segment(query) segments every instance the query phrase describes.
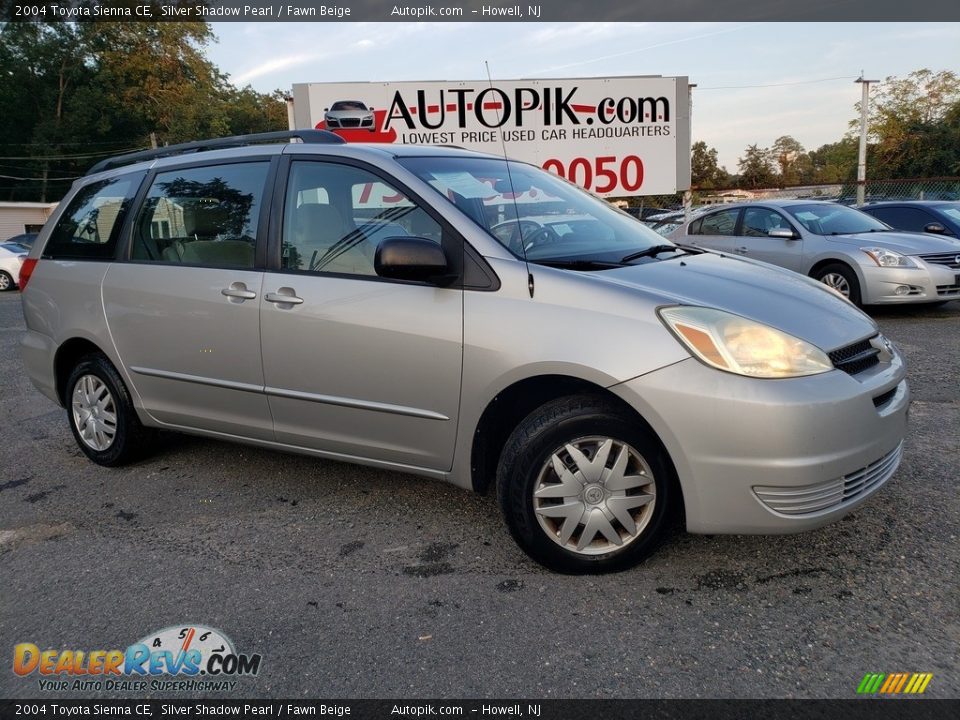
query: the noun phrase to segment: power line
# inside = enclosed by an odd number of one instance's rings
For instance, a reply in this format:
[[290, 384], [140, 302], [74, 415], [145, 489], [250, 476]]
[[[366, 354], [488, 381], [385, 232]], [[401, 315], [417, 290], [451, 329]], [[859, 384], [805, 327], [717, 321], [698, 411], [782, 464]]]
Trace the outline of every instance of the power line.
[[147, 149], [145, 146], [141, 146], [131, 148], [93, 153], [52, 156], [44, 156], [40, 155], [32, 156], [12, 156], [0, 157], [0, 161], [47, 161], [62, 160], [85, 159], [104, 156], [109, 156]]
[[[87, 141], [73, 142], [68, 141], [55, 143], [60, 146], [69, 146], [82, 147], [106, 145], [113, 145], [120, 144], [124, 141]], [[36, 146], [46, 147], [50, 145], [50, 142], [31, 142], [19, 143], [7, 142], [5, 143], [0, 143], [0, 146], [17, 146], [21, 147]]]
[[49, 177], [45, 178], [29, 177], [22, 177], [0, 174], [0, 178], [21, 181], [31, 181], [38, 182], [59, 181], [74, 180], [84, 176], [62, 177]]
[[844, 76], [840, 77], [834, 77], [792, 82], [767, 84], [728, 86], [720, 86], [706, 87], [698, 86], [697, 91], [708, 90], [733, 89], [768, 88], [773, 87], [779, 87], [808, 84], [844, 80], [854, 80], [856, 76]]

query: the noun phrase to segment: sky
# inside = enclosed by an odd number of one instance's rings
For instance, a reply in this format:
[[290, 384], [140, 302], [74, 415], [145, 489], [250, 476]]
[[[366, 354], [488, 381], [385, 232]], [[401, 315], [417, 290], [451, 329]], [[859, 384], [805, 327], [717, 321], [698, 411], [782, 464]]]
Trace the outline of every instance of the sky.
[[218, 40], [208, 48], [208, 57], [239, 86], [250, 85], [258, 91], [289, 90], [294, 83], [323, 82], [486, 79], [485, 60], [494, 79], [593, 77], [615, 75], [686, 75], [695, 85], [692, 136], [717, 149], [720, 163], [733, 173], [748, 144], [769, 147], [781, 135], [792, 135], [809, 150], [840, 139], [847, 131], [862, 89], [853, 81], [863, 72], [868, 80], [902, 77], [919, 68], [960, 71], [960, 23], [333, 23], [211, 23]]

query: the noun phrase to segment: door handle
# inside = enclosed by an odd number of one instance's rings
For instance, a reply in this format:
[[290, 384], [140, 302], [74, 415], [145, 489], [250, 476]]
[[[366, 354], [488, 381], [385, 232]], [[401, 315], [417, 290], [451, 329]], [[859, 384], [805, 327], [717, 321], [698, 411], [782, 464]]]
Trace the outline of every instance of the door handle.
[[295, 291], [291, 288], [284, 287], [279, 289], [277, 293], [269, 293], [264, 296], [264, 300], [272, 303], [294, 305], [298, 305], [304, 302], [302, 298], [295, 295]]
[[742, 247], [742, 246], [738, 248], [734, 248], [734, 252], [745, 255], [746, 254], [748, 254], [748, 248], [746, 247]]
[[231, 302], [244, 302], [242, 301], [256, 298], [256, 293], [247, 289], [245, 283], [241, 282], [234, 282], [228, 287], [221, 290], [222, 295], [230, 298]]

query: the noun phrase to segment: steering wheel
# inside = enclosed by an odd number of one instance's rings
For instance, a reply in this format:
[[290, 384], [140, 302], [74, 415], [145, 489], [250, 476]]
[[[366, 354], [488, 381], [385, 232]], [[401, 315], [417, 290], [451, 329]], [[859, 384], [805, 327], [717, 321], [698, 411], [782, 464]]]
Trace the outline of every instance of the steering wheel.
[[522, 239], [524, 253], [535, 247], [554, 243], [560, 241], [560, 236], [548, 227], [544, 226], [538, 228], [524, 235]]

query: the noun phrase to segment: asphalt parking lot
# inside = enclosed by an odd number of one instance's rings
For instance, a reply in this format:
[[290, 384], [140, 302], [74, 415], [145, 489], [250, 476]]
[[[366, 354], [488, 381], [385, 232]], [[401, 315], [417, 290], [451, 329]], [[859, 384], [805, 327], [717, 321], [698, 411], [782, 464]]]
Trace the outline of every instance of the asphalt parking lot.
[[23, 324], [18, 294], [6, 292], [0, 298], [0, 650], [0, 698], [38, 697], [37, 677], [19, 678], [9, 669], [15, 643], [82, 650], [123, 648], [155, 630], [183, 623], [200, 623], [223, 630], [242, 652], [263, 654], [261, 673], [240, 682], [237, 697], [485, 697], [851, 697], [866, 672], [933, 672], [927, 697], [960, 696], [960, 542], [960, 492], [960, 301], [940, 308], [880, 310], [871, 314], [908, 357], [913, 394], [910, 432], [901, 469], [881, 494], [840, 523], [808, 534], [775, 537], [674, 535], [655, 557], [633, 571], [599, 578], [553, 575], [530, 562], [510, 540], [492, 498], [397, 474], [176, 435], [152, 460], [112, 471], [93, 466], [76, 448], [63, 411], [34, 390], [21, 369], [16, 343]]

